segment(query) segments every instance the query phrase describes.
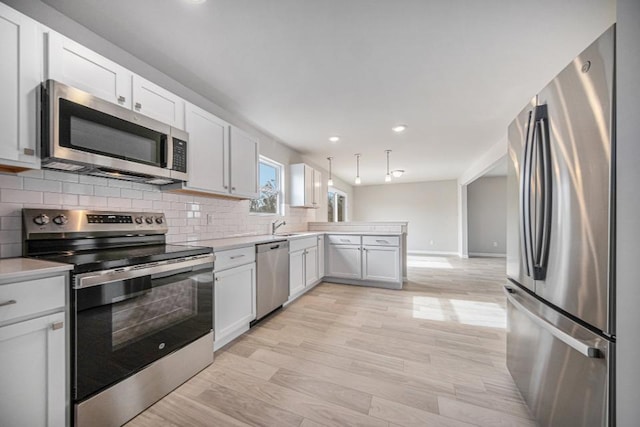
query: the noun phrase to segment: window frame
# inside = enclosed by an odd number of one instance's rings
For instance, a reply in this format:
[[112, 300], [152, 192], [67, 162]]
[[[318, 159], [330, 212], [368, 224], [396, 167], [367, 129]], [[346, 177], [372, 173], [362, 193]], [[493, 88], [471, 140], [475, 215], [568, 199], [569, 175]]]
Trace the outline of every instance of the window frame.
[[[334, 193], [333, 208], [333, 216], [334, 220], [331, 222], [348, 222], [349, 202], [349, 198], [347, 193], [335, 187], [329, 186], [327, 193]], [[338, 215], [338, 209], [337, 196], [341, 196], [344, 197], [344, 221], [337, 221]], [[329, 213], [327, 209], [327, 222], [329, 218], [328, 215]]]
[[277, 209], [275, 213], [269, 212], [256, 212], [251, 210], [251, 204], [249, 207], [249, 214], [259, 216], [284, 216], [285, 209], [284, 205], [285, 197], [284, 187], [285, 179], [285, 169], [284, 165], [263, 155], [260, 155], [258, 165], [258, 185], [260, 181], [260, 164], [263, 163], [276, 169], [276, 174], [278, 182], [277, 203]]

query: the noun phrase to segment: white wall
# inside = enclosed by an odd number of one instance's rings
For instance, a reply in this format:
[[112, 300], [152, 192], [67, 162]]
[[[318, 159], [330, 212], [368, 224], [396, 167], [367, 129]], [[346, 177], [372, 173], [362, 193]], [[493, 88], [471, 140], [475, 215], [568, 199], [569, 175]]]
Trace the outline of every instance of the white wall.
[[457, 204], [457, 184], [455, 180], [416, 183], [375, 185], [371, 186], [354, 186], [353, 221], [408, 221], [408, 252], [458, 253], [457, 228], [458, 209]]
[[468, 235], [468, 249], [469, 255], [494, 254], [506, 255], [506, 177], [501, 176], [497, 177], [482, 177], [469, 184], [467, 189]]
[[640, 289], [638, 285], [640, 274], [640, 194], [637, 187], [640, 182], [640, 72], [640, 0], [617, 0], [617, 95], [616, 107], [617, 111], [616, 160], [616, 282], [616, 335], [617, 339], [616, 366], [617, 373], [616, 380], [617, 425], [621, 427], [637, 426], [640, 421], [640, 410], [638, 386], [640, 382], [640, 364], [637, 359], [640, 354]]

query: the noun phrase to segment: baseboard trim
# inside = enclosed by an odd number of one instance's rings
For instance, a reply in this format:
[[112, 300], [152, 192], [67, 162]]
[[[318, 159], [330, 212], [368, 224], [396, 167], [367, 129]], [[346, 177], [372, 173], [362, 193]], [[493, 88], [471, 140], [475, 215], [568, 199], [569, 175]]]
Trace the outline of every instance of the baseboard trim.
[[502, 258], [506, 258], [506, 254], [504, 253], [494, 253], [474, 252], [470, 252], [469, 255], [471, 257], [487, 257]]
[[415, 255], [419, 256], [426, 255], [436, 255], [455, 256], [459, 256], [459, 253], [455, 251], [432, 251], [416, 250], [412, 250], [407, 252], [408, 255]]

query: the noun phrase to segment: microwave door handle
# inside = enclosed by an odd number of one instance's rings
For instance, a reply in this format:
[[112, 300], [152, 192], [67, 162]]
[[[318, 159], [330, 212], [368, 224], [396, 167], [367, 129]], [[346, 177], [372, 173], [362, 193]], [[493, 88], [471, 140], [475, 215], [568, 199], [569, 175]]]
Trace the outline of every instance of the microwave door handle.
[[527, 276], [533, 276], [532, 268], [530, 242], [531, 240], [531, 211], [530, 207], [531, 203], [531, 177], [532, 135], [532, 119], [533, 117], [532, 112], [529, 112], [525, 141], [523, 161], [520, 184], [520, 208], [521, 214], [520, 219], [521, 245], [524, 258]]
[[173, 145], [174, 145], [173, 137], [167, 135], [163, 135], [162, 140], [162, 145], [164, 148], [164, 159], [162, 159], [163, 167], [173, 171], [173, 165], [174, 161], [173, 156], [174, 149]]

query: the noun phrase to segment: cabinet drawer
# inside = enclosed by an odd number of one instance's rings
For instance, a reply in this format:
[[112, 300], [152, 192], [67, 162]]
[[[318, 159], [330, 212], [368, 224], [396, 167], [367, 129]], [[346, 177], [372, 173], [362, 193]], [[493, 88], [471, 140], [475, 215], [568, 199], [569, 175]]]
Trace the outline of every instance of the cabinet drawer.
[[16, 318], [33, 315], [42, 312], [58, 308], [63, 308], [65, 305], [65, 293], [66, 283], [65, 276], [56, 276], [49, 278], [20, 282], [4, 285], [0, 285], [0, 324], [5, 323]]
[[400, 240], [398, 236], [363, 236], [363, 245], [384, 246], [400, 246]]
[[253, 262], [255, 261], [255, 246], [252, 245], [248, 247], [230, 250], [215, 252], [216, 259], [214, 264], [215, 268], [215, 271], [219, 271]]
[[353, 244], [357, 245], [361, 244], [361, 236], [357, 235], [328, 235], [328, 239], [330, 244]]
[[301, 250], [306, 249], [317, 246], [317, 236], [308, 237], [297, 239], [293, 239], [289, 241], [289, 252], [292, 253]]

